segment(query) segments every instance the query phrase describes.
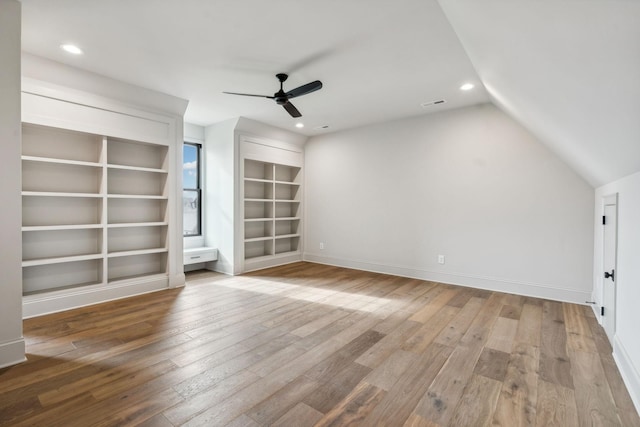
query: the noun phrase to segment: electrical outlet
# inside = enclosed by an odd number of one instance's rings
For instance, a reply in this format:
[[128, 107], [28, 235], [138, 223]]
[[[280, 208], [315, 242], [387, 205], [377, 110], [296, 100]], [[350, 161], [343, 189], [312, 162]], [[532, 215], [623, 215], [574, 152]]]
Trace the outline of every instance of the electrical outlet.
[[438, 255], [438, 264], [445, 264], [445, 256], [443, 255]]
[[320, 242], [319, 245], [319, 249], [322, 250], [324, 249], [324, 242]]

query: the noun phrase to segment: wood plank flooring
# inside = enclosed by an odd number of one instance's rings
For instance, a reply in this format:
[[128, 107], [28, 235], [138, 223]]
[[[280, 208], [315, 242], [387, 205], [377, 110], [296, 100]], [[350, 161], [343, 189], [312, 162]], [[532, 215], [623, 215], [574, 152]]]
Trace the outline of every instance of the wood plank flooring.
[[29, 362], [0, 370], [0, 426], [19, 426], [304, 426], [611, 426], [640, 427], [640, 421], [615, 365], [607, 338], [588, 307], [308, 263], [297, 263], [236, 277], [207, 272], [190, 273], [185, 287], [26, 320], [24, 330]]

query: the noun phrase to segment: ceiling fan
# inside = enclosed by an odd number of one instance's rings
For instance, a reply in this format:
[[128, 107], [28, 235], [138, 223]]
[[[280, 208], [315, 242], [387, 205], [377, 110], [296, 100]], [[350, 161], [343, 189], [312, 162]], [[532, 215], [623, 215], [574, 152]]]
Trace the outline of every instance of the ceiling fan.
[[318, 80], [311, 82], [286, 92], [283, 89], [283, 83], [288, 79], [288, 74], [280, 73], [275, 75], [280, 83], [280, 90], [272, 96], [250, 94], [231, 92], [224, 92], [222, 93], [235, 95], [259, 97], [273, 99], [278, 105], [282, 105], [285, 110], [293, 117], [301, 117], [302, 115], [297, 109], [289, 100], [318, 90], [322, 88], [322, 82]]

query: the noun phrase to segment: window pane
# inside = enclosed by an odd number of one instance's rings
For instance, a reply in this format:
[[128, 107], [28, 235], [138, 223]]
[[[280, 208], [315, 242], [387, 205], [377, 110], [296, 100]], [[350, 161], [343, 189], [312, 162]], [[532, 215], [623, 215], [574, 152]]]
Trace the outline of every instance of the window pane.
[[198, 146], [194, 145], [184, 144], [183, 147], [183, 188], [195, 189], [199, 188], [199, 180], [198, 173], [199, 175], [198, 154]]
[[191, 236], [200, 235], [200, 212], [199, 205], [200, 207], [199, 193], [197, 190], [183, 190], [183, 236]]
[[202, 233], [202, 227], [201, 223], [202, 217], [202, 198], [200, 176], [201, 170], [200, 157], [201, 147], [199, 144], [183, 143], [183, 150], [183, 236], [200, 236]]

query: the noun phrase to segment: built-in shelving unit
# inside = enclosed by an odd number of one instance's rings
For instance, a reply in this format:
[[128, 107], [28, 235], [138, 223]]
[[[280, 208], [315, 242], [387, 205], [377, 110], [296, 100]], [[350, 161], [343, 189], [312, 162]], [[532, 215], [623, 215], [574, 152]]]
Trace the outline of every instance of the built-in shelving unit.
[[302, 164], [292, 165], [263, 161], [250, 158], [243, 158], [243, 199], [244, 225], [243, 229], [244, 247], [244, 271], [279, 263], [286, 256], [301, 254]]
[[23, 295], [33, 295], [94, 285], [104, 285], [119, 281], [151, 275], [167, 275], [168, 231], [168, 204], [170, 192], [167, 185], [169, 172], [169, 146], [122, 139], [25, 123], [23, 129], [22, 184], [23, 211]]

